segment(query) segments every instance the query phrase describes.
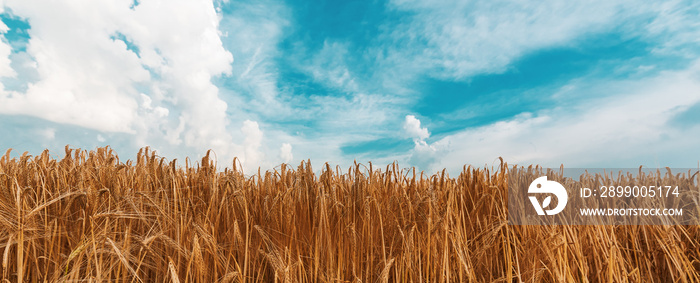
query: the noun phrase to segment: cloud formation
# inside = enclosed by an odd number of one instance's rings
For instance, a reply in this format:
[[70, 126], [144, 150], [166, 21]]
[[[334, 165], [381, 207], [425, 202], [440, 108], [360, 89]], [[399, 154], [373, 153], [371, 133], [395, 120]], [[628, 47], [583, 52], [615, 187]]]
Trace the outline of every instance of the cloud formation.
[[403, 128], [408, 136], [413, 139], [415, 143], [425, 143], [425, 141], [430, 135], [427, 128], [421, 128], [421, 122], [413, 115], [406, 115], [404, 123]]
[[[219, 89], [211, 82], [214, 77], [231, 73], [232, 54], [223, 47], [219, 27], [220, 18], [211, 1], [176, 0], [172, 1], [144, 1], [133, 7], [129, 1], [82, 1], [66, 3], [35, 1], [5, 1], [13, 14], [27, 20], [31, 26], [26, 53], [33, 62], [39, 79], [27, 83], [26, 92], [5, 90], [0, 95], [0, 114], [35, 116], [53, 122], [78, 126], [103, 132], [133, 134], [135, 146], [150, 146], [177, 149], [178, 154], [195, 155], [206, 149], [214, 149], [220, 158], [231, 159], [234, 155], [251, 154], [245, 159], [257, 166], [260, 158], [254, 147], [259, 144], [258, 133], [249, 133], [255, 137], [245, 139], [255, 144], [236, 144], [229, 130], [228, 104], [219, 97]], [[14, 70], [10, 66], [8, 45], [3, 41], [0, 45], [0, 76], [10, 76]], [[252, 128], [247, 121], [243, 129]], [[0, 32], [8, 30], [2, 25]]]
[[[395, 41], [410, 43], [400, 45], [391, 51], [389, 59], [396, 61], [395, 64], [410, 65], [412, 70], [420, 70], [441, 78], [461, 79], [480, 73], [496, 73], [503, 72], [510, 62], [527, 53], [539, 48], [557, 46], [567, 44], [583, 35], [600, 31], [619, 19], [621, 10], [633, 3], [624, 1], [567, 2], [555, 1], [428, 1], [397, 0], [389, 2], [391, 7], [395, 10], [413, 13], [411, 20], [398, 26], [391, 34]], [[424, 45], [424, 49], [413, 48]]]
[[414, 147], [408, 160], [408, 163], [421, 169], [426, 170], [432, 170], [440, 155], [444, 154], [444, 146], [437, 146], [434, 144], [428, 144], [427, 139], [431, 136], [427, 128], [421, 126], [421, 122], [413, 115], [406, 115], [403, 128], [407, 136], [413, 139], [414, 143]]
[[678, 71], [664, 72], [655, 77], [641, 80], [611, 81], [599, 81], [597, 85], [587, 91], [608, 93], [572, 106], [545, 110], [534, 113], [523, 113], [511, 119], [480, 127], [466, 129], [446, 136], [435, 142], [431, 146], [447, 149], [436, 157], [437, 162], [432, 165], [456, 169], [468, 162], [476, 165], [493, 164], [500, 156], [510, 163], [523, 165], [536, 164], [553, 167], [564, 164], [568, 167], [604, 167], [635, 167], [642, 165], [653, 168], [661, 166], [695, 167], [700, 151], [696, 145], [700, 137], [700, 123], [680, 126], [673, 124], [673, 119], [689, 110], [689, 106], [700, 104], [700, 61], [696, 60], [688, 69]]

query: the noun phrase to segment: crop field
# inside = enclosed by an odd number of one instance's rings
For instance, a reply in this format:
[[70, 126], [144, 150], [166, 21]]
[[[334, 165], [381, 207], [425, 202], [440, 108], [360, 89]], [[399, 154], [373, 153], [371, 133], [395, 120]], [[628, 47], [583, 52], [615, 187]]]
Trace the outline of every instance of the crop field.
[[401, 168], [395, 164], [380, 167], [370, 164], [356, 164], [347, 169], [320, 163], [313, 168], [307, 161], [294, 166], [281, 165], [268, 172], [243, 172], [231, 168], [219, 170], [209, 154], [197, 162], [168, 160], [144, 148], [134, 160], [122, 161], [110, 147], [87, 151], [66, 147], [65, 157], [56, 160], [46, 151], [36, 156], [26, 154], [12, 159], [9, 150], [0, 161], [0, 247], [3, 282], [409, 282], [700, 282], [700, 226], [508, 226], [507, 193], [508, 165], [503, 162], [497, 169], [465, 167], [458, 176], [450, 176], [444, 171], [432, 175]]

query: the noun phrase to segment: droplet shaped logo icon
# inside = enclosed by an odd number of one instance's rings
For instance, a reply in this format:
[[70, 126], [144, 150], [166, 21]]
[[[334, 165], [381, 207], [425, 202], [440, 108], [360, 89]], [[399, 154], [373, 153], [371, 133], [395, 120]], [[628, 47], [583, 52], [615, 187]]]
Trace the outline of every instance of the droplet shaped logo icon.
[[558, 199], [557, 205], [554, 209], [545, 210], [550, 204], [552, 200], [551, 195], [546, 197], [541, 204], [539, 202], [535, 196], [529, 196], [529, 198], [538, 215], [554, 215], [560, 213], [566, 206], [568, 199], [568, 195], [565, 188], [559, 183], [555, 181], [548, 181], [545, 175], [534, 180], [530, 185], [528, 189], [528, 194], [544, 194], [542, 193], [553, 194]]

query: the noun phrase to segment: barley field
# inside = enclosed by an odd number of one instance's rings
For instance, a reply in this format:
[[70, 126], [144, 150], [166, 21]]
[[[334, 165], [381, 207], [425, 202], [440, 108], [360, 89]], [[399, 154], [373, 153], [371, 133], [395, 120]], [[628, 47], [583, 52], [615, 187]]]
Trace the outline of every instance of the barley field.
[[0, 247], [3, 282], [456, 282], [700, 282], [700, 229], [696, 226], [508, 226], [507, 194], [508, 165], [503, 163], [495, 169], [464, 167], [459, 176], [450, 176], [444, 171], [432, 175], [401, 168], [396, 164], [378, 167], [372, 164], [357, 164], [347, 169], [319, 163], [314, 169], [308, 161], [295, 166], [281, 165], [268, 172], [244, 173], [232, 166], [220, 172], [209, 154], [197, 162], [169, 160], [143, 148], [134, 160], [123, 161], [110, 147], [89, 151], [65, 147], [65, 157], [56, 160], [46, 151], [34, 157], [27, 153], [12, 159], [9, 149], [0, 161]]

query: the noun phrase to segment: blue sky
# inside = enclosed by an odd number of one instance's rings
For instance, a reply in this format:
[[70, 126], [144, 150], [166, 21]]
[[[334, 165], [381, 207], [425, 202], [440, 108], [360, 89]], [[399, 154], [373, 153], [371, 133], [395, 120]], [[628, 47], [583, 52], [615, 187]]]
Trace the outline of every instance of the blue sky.
[[699, 3], [690, 0], [643, 4], [637, 1], [593, 1], [569, 3], [558, 1], [191, 1], [77, 1], [58, 3], [7, 0], [2, 2], [0, 57], [0, 147], [37, 154], [46, 147], [59, 158], [65, 145], [89, 149], [110, 144], [124, 159], [133, 158], [140, 147], [149, 146], [168, 159], [199, 158], [209, 149], [214, 149], [221, 167], [230, 167], [234, 156], [240, 157], [247, 172], [260, 165], [266, 170], [284, 162], [294, 164], [310, 158], [315, 164], [331, 163], [345, 167], [354, 162], [384, 164], [394, 161], [431, 172], [443, 168], [456, 173], [465, 165], [495, 165], [500, 155], [510, 164], [579, 167], [696, 167], [700, 158], [700, 38]]

